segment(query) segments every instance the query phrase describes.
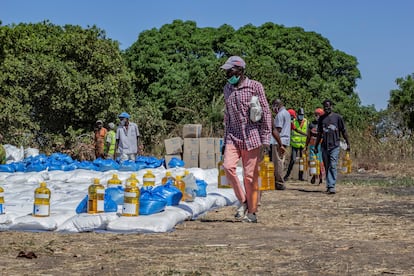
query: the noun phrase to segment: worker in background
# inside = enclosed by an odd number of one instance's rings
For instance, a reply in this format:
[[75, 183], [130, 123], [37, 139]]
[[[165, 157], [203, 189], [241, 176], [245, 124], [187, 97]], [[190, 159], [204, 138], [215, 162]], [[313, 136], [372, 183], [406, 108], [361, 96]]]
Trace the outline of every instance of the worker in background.
[[104, 145], [105, 137], [107, 133], [107, 129], [103, 127], [103, 121], [101, 120], [97, 120], [95, 124], [94, 133], [95, 153], [95, 157], [98, 158], [105, 158], [104, 155]]
[[108, 129], [109, 129], [105, 137], [105, 146], [104, 148], [105, 158], [110, 159], [115, 159], [115, 151], [116, 139], [115, 124], [111, 122], [111, 123], [108, 124]]
[[[297, 118], [294, 117], [291, 130], [291, 139], [290, 143], [291, 149], [291, 157], [289, 165], [285, 177], [284, 175], [284, 180], [287, 181], [289, 177], [297, 157], [298, 155], [301, 159], [302, 157], [306, 142], [308, 124], [307, 120], [304, 116], [304, 109], [300, 107], [297, 113]], [[299, 170], [298, 180], [304, 181], [303, 175], [303, 171]]]

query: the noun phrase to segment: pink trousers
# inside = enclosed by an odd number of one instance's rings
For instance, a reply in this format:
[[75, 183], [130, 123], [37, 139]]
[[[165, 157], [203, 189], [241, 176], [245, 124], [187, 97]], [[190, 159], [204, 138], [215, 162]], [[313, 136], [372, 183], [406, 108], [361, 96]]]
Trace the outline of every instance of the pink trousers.
[[[236, 196], [240, 203], [247, 203], [248, 211], [249, 213], [253, 213], [257, 212], [258, 200], [258, 166], [260, 159], [260, 147], [249, 151], [245, 150], [240, 150], [232, 144], [227, 144], [225, 147], [224, 160], [223, 167], [229, 182], [232, 186]], [[243, 174], [243, 178], [244, 190], [236, 173], [237, 164], [240, 158], [242, 158]]]

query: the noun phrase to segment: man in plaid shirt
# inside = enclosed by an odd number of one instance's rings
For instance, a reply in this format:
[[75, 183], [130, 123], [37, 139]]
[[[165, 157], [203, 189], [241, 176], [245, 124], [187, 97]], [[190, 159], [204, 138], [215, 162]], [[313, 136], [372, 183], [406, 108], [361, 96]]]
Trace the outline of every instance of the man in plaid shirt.
[[[258, 203], [258, 166], [262, 148], [269, 149], [272, 122], [268, 102], [266, 98], [263, 86], [260, 82], [250, 79], [244, 75], [245, 67], [245, 62], [240, 56], [231, 56], [221, 68], [225, 70], [228, 83], [224, 87], [225, 110], [224, 119], [225, 126], [224, 137], [224, 162], [223, 166], [228, 180], [231, 184], [238, 199], [240, 204], [235, 217], [246, 222], [257, 222], [256, 214]], [[251, 121], [250, 116], [250, 103], [252, 96], [257, 96], [263, 111], [262, 118], [256, 122]], [[243, 181], [244, 189], [240, 182], [236, 173], [237, 164], [240, 158], [242, 159], [243, 173], [244, 177]]]

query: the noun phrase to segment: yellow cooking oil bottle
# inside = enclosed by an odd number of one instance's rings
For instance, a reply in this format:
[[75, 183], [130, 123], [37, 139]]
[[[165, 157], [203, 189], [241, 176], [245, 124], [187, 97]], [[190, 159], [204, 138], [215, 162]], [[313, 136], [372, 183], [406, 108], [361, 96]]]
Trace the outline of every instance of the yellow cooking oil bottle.
[[4, 191], [3, 187], [0, 186], [0, 215], [5, 213], [4, 202], [5, 204], [4, 197]]
[[90, 214], [100, 213], [104, 212], [104, 199], [105, 189], [103, 185], [100, 182], [98, 178], [93, 178], [93, 183], [89, 186], [88, 191], [88, 195], [87, 212]]
[[166, 184], [169, 179], [171, 179], [173, 181], [173, 185], [174, 184], [176, 180], [172, 175], [171, 171], [166, 171], [165, 176], [163, 177], [161, 182], [163, 185]]
[[111, 180], [110, 178], [107, 182], [107, 188], [113, 187], [122, 186], [122, 181], [118, 178], [118, 174], [113, 174]]
[[140, 183], [137, 177], [136, 173], [132, 173], [129, 178], [128, 177], [125, 181], [125, 185], [128, 185], [129, 182], [136, 182], [138, 187], [139, 182]]
[[45, 182], [41, 182], [38, 188], [35, 189], [34, 196], [34, 204], [33, 211], [32, 215], [36, 217], [46, 217], [50, 215], [50, 201], [51, 193], [47, 186]]
[[302, 155], [303, 161], [303, 171], [306, 172], [308, 171], [308, 157], [305, 151], [304, 151]]
[[173, 185], [181, 191], [183, 196], [182, 195], [181, 201], [184, 201], [185, 199], [185, 183], [182, 179], [182, 177], [183, 176], [177, 175], [175, 179], [175, 184]]
[[274, 190], [275, 188], [274, 164], [273, 163], [270, 159], [269, 155], [265, 155], [263, 159], [259, 164], [259, 190]]
[[224, 162], [223, 157], [222, 155], [220, 162], [219, 160], [217, 167], [218, 165], [218, 188], [232, 188], [228, 181], [224, 170], [223, 164]]
[[299, 157], [299, 172], [302, 172], [303, 174], [304, 170], [304, 160], [303, 156], [301, 157]]
[[190, 174], [190, 171], [186, 169], [184, 171], [184, 177]]
[[152, 170], [147, 170], [145, 174], [143, 176], [143, 186], [155, 186], [155, 176], [152, 172]]
[[346, 174], [347, 174], [351, 173], [352, 169], [352, 161], [350, 157], [350, 152], [348, 151], [347, 150], [344, 156], [343, 156], [341, 169], [341, 173]]
[[140, 190], [138, 186], [138, 182], [132, 180], [128, 182], [127, 182], [124, 193], [124, 200], [122, 212], [122, 216], [138, 216], [139, 214], [139, 206]]
[[309, 163], [309, 175], [312, 176], [318, 175], [318, 162], [317, 157], [315, 154], [311, 156]]

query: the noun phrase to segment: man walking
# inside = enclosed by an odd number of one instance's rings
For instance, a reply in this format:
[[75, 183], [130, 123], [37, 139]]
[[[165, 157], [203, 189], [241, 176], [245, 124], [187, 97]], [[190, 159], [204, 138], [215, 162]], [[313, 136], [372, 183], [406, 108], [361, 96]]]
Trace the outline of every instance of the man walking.
[[[240, 204], [235, 217], [241, 219], [245, 222], [257, 222], [256, 214], [258, 205], [258, 168], [262, 147], [268, 148], [269, 144], [271, 129], [271, 116], [268, 104], [262, 84], [257, 81], [249, 79], [244, 73], [246, 64], [244, 60], [238, 56], [232, 56], [220, 67], [226, 71], [227, 84], [224, 87], [225, 110], [224, 119], [225, 126], [224, 135], [224, 162], [223, 166], [228, 180], [231, 185]], [[263, 111], [261, 119], [257, 121], [250, 120], [250, 103], [252, 96], [257, 96]], [[236, 173], [237, 163], [241, 157], [242, 161], [244, 180], [243, 178], [244, 189], [242, 188], [238, 177]]]
[[276, 142], [272, 147], [272, 160], [274, 164], [275, 170], [275, 186], [277, 190], [286, 190], [285, 181], [283, 177], [284, 169], [284, 165], [286, 154], [290, 144], [291, 120], [291, 116], [284, 106], [283, 102], [279, 99], [275, 99], [272, 104], [272, 108], [276, 115], [275, 116], [272, 133], [273, 137]]
[[[315, 144], [318, 146], [322, 138], [321, 148], [322, 152], [322, 158], [325, 166], [327, 191], [328, 194], [335, 194], [336, 190], [337, 166], [339, 157], [340, 145], [340, 134], [344, 138], [347, 145], [347, 151], [350, 151], [350, 145], [344, 122], [342, 118], [339, 114], [332, 112], [332, 101], [327, 99], [323, 103], [324, 114], [318, 120], [317, 138]], [[316, 146], [313, 151], [318, 154], [318, 149]]]

